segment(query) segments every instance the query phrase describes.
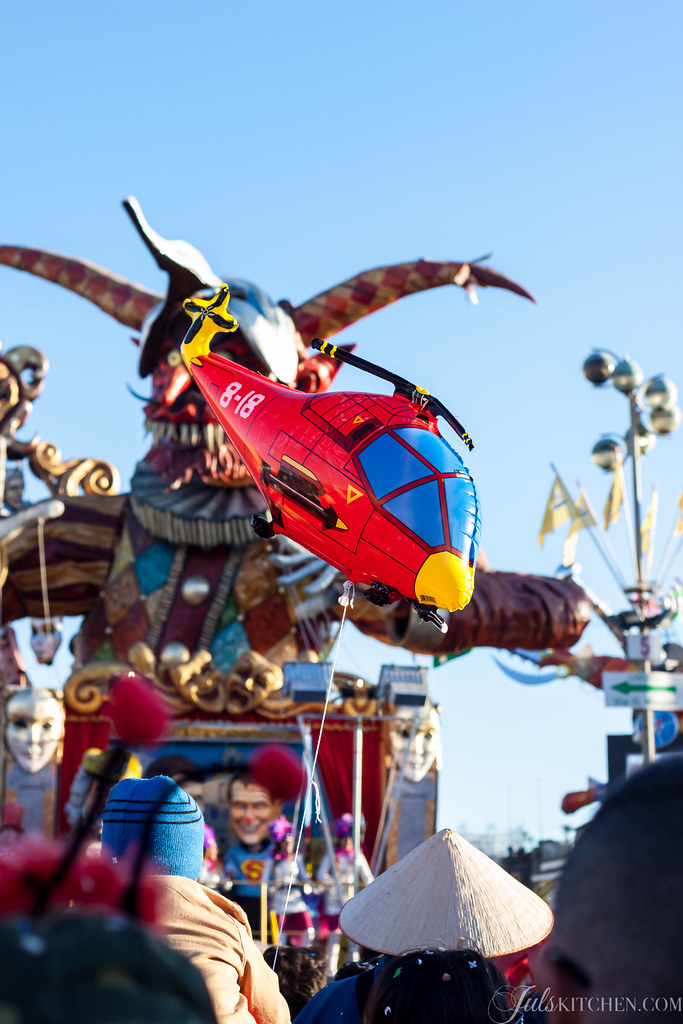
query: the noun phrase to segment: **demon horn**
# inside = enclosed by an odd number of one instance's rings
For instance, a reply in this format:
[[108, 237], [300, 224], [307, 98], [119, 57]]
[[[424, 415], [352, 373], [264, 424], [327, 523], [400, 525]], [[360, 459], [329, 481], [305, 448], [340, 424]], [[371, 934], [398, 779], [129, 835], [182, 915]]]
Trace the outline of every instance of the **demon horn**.
[[169, 281], [164, 303], [154, 318], [150, 318], [141, 341], [141, 351], [139, 369], [140, 376], [144, 378], [152, 371], [159, 357], [166, 335], [169, 319], [176, 304], [205, 288], [218, 289], [222, 283], [201, 253], [194, 246], [182, 240], [168, 240], [153, 229], [145, 217], [138, 201], [133, 195], [123, 201], [123, 206], [159, 268], [168, 273]]
[[168, 304], [189, 298], [194, 292], [206, 288], [220, 289], [222, 279], [216, 275], [205, 258], [194, 246], [182, 240], [168, 240], [155, 231], [146, 219], [138, 201], [134, 196], [129, 196], [123, 202], [123, 206], [158, 266], [169, 274]]
[[90, 262], [69, 258], [43, 250], [4, 245], [0, 247], [0, 264], [10, 266], [58, 284], [84, 297], [125, 326], [139, 330], [145, 318], [152, 308], [162, 300], [163, 296], [133, 284]]
[[448, 284], [456, 284], [464, 288], [476, 302], [474, 288], [492, 286], [506, 289], [535, 302], [534, 297], [520, 285], [479, 261], [464, 263], [419, 260], [414, 262], [368, 270], [339, 284], [292, 309], [292, 315], [296, 326], [306, 344], [310, 344], [314, 337], [325, 339], [367, 315], [407, 295]]

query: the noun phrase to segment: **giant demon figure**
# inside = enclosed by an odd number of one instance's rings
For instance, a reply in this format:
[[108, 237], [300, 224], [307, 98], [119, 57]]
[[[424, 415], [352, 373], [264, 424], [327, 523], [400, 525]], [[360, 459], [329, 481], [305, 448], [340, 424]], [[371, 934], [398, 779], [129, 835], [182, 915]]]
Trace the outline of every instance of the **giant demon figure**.
[[[252, 533], [249, 519], [264, 506], [246, 470], [201, 397], [181, 359], [179, 346], [190, 324], [181, 300], [221, 285], [205, 259], [187, 243], [166, 241], [150, 227], [135, 199], [123, 203], [156, 262], [170, 277], [165, 298], [88, 263], [18, 246], [0, 246], [0, 262], [56, 282], [90, 300], [121, 323], [140, 332], [140, 376], [151, 377], [152, 397], [144, 411], [153, 446], [135, 468], [128, 495], [64, 496], [65, 514], [45, 524], [42, 544], [51, 613], [85, 616], [73, 644], [75, 667], [66, 695], [81, 694], [79, 707], [95, 709], [101, 700], [92, 684], [131, 664], [153, 678], [179, 712], [268, 712], [270, 693], [279, 686], [281, 662], [325, 648], [338, 608], [339, 581], [303, 552], [278, 551]], [[293, 388], [313, 393], [328, 388], [338, 367], [328, 356], [308, 354], [312, 338], [326, 339], [368, 314], [404, 296], [441, 285], [456, 284], [474, 294], [475, 287], [498, 286], [531, 299], [521, 286], [482, 264], [418, 261], [363, 272], [299, 305], [273, 302], [253, 283], [227, 278], [239, 330], [220, 339], [228, 356]], [[582, 589], [570, 581], [492, 571], [480, 564], [473, 599], [465, 609], [448, 617], [446, 634], [421, 621], [404, 601], [381, 609], [359, 597], [350, 615], [358, 629], [384, 642], [432, 655], [458, 653], [476, 646], [537, 649], [572, 646], [588, 621], [590, 609]], [[3, 595], [3, 620], [44, 613], [36, 527], [31, 525], [7, 545], [9, 572]], [[301, 589], [317, 570], [318, 588], [313, 597]]]

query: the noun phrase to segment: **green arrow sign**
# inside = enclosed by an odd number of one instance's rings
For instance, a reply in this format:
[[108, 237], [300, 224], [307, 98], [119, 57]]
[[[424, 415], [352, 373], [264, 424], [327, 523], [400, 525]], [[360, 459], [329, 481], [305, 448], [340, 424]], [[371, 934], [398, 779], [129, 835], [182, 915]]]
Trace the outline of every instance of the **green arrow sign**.
[[606, 705], [610, 706], [660, 710], [683, 710], [683, 674], [679, 674], [661, 671], [646, 672], [640, 671], [604, 672], [602, 678]]
[[676, 693], [676, 686], [665, 686], [641, 685], [633, 684], [626, 681], [612, 686], [612, 690], [625, 694], [637, 692], [665, 692]]

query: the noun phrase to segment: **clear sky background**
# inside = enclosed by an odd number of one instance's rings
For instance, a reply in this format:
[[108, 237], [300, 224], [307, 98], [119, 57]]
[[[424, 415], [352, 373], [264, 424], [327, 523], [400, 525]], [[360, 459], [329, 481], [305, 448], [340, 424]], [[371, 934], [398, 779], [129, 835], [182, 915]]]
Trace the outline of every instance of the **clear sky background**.
[[[468, 462], [480, 492], [484, 550], [494, 568], [553, 574], [561, 558], [559, 532], [539, 548], [538, 532], [556, 464], [572, 490], [579, 478], [602, 510], [610, 482], [590, 461], [591, 447], [602, 433], [627, 430], [628, 402], [614, 390], [593, 390], [581, 373], [582, 360], [597, 345], [634, 357], [648, 376], [664, 371], [683, 387], [680, 320], [682, 139], [681, 122], [683, 8], [678, 0], [575, 2], [333, 2], [127, 0], [106, 4], [66, 2], [3, 5], [0, 130], [2, 201], [0, 241], [43, 248], [89, 260], [161, 292], [166, 284], [119, 203], [133, 193], [160, 234], [193, 242], [220, 274], [250, 278], [273, 296], [298, 303], [364, 269], [423, 257], [466, 261], [493, 250], [492, 265], [525, 285], [538, 299], [537, 307], [507, 292], [481, 290], [477, 309], [454, 287], [410, 297], [348, 329], [339, 339], [358, 342], [358, 352], [430, 388], [461, 419], [477, 444]], [[606, 733], [630, 730], [630, 714], [604, 708], [602, 695], [574, 678], [527, 688], [502, 675], [487, 651], [478, 651], [431, 672], [431, 690], [441, 705], [445, 745], [438, 824], [478, 832], [521, 826], [533, 837], [559, 835], [589, 812], [566, 819], [558, 808], [564, 793], [606, 776]], [[115, 462], [125, 484], [147, 447], [140, 405], [125, 384], [145, 395], [130, 332], [75, 295], [7, 268], [0, 268], [0, 333], [6, 349], [25, 343], [42, 349], [52, 362], [47, 384], [28, 427], [59, 445], [64, 457], [97, 456]], [[659, 441], [643, 466], [645, 493], [656, 479], [660, 492], [659, 551], [670, 529], [683, 483], [683, 432]], [[410, 658], [347, 630], [338, 667], [375, 678], [382, 663]], [[624, 602], [585, 535], [578, 547], [585, 580], [617, 611]], [[42, 673], [26, 650], [32, 681], [52, 686], [67, 673], [68, 658]], [[382, 385], [346, 367], [336, 380], [344, 389], [383, 390]], [[597, 622], [583, 636], [600, 653], [618, 652], [607, 630]], [[611, 529], [624, 572], [630, 576], [622, 523]]]

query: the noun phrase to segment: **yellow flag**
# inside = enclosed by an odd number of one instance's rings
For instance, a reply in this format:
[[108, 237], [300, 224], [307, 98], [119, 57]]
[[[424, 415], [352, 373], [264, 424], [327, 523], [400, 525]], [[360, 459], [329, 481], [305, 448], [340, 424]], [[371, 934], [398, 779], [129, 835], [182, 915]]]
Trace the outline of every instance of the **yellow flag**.
[[674, 536], [680, 535], [683, 531], [683, 492], [678, 501], [678, 509], [679, 509], [674, 532]]
[[563, 545], [562, 554], [562, 565], [565, 567], [569, 567], [573, 565], [576, 560], [576, 554], [578, 537], [578, 533], [572, 533], [570, 529]]
[[563, 547], [562, 564], [566, 566], [572, 565], [575, 560], [578, 536], [578, 531], [597, 525], [588, 505], [587, 499], [582, 488], [581, 490], [575, 508], [576, 515], [571, 522], [569, 531]]
[[546, 507], [539, 537], [539, 542], [542, 546], [546, 534], [553, 532], [555, 528], [574, 518], [576, 514], [574, 503], [557, 473], [553, 483], [549, 499]]
[[652, 495], [650, 505], [645, 518], [641, 526], [641, 548], [643, 557], [649, 562], [651, 562], [653, 553], [656, 522], [658, 507], [658, 493], [655, 485], [653, 485]]
[[625, 501], [625, 490], [623, 474], [623, 459], [621, 453], [617, 450], [613, 482], [604, 509], [604, 527], [606, 531], [610, 524], [619, 520], [620, 516], [620, 507]]

